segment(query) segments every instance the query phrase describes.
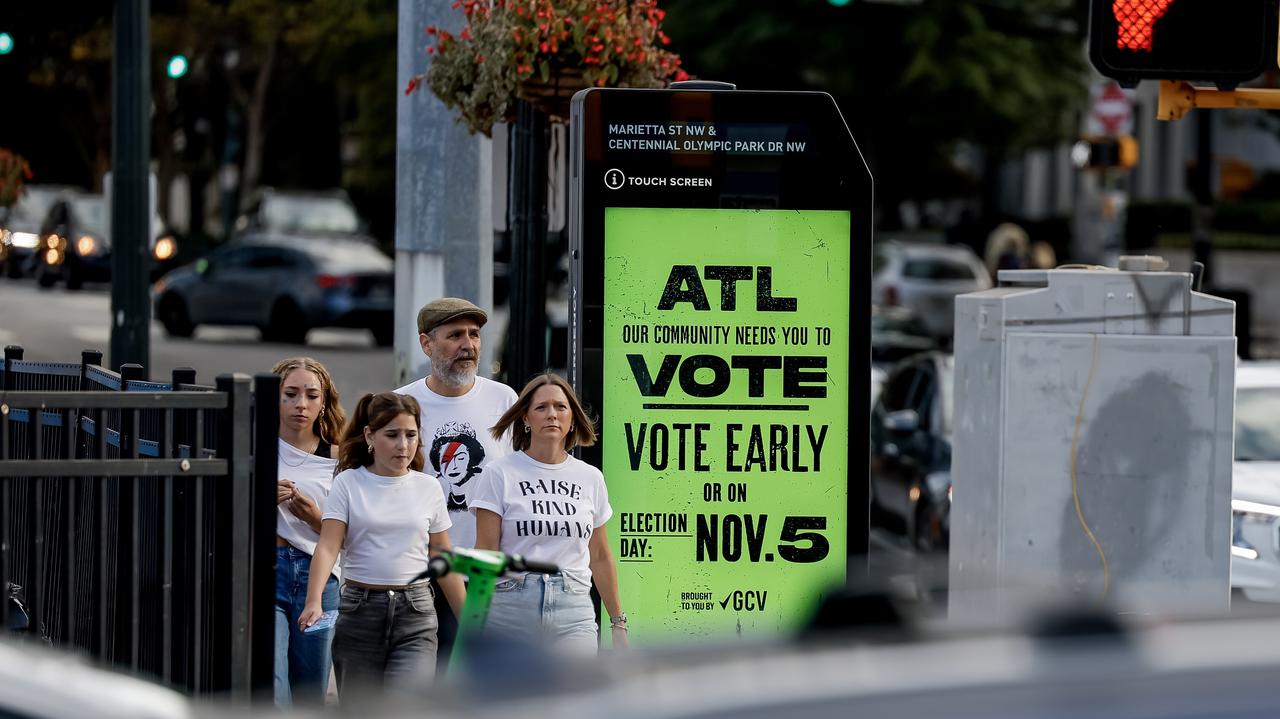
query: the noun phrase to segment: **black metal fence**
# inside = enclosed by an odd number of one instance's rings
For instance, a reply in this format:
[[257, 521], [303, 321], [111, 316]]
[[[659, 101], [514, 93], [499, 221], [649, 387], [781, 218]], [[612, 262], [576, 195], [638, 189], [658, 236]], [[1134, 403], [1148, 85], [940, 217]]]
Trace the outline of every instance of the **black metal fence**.
[[141, 366], [124, 364], [118, 374], [101, 366], [102, 353], [86, 351], [78, 364], [22, 361], [22, 348], [7, 347], [0, 370], [0, 580], [7, 593], [1, 627], [56, 646], [78, 650], [98, 660], [196, 694], [229, 692], [240, 700], [271, 687], [274, 631], [274, 547], [278, 378], [271, 376], [223, 375], [211, 386], [196, 384], [193, 369], [174, 370], [170, 383], [143, 382]]

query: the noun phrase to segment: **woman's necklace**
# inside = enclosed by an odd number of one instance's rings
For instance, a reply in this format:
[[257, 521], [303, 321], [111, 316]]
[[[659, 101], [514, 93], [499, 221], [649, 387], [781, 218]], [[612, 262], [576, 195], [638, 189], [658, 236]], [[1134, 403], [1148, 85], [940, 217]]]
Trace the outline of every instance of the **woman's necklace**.
[[[305, 456], [296, 463], [291, 463], [282, 455], [279, 456], [279, 461], [292, 468], [300, 467], [307, 462], [309, 456], [315, 453], [319, 446], [320, 438], [317, 437], [315, 446], [312, 448], [311, 452], [307, 452]], [[300, 451], [306, 451], [293, 445], [286, 441], [280, 440]]]

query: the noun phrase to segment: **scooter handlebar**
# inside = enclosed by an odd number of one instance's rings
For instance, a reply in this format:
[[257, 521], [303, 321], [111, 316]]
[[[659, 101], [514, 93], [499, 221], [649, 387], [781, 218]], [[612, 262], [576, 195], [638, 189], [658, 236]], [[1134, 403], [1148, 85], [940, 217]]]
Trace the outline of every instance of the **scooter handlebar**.
[[423, 572], [413, 579], [413, 583], [424, 579], [437, 579], [450, 573], [451, 569], [451, 564], [448, 558], [442, 555], [438, 555], [429, 559], [427, 570]]
[[523, 571], [547, 574], [557, 574], [561, 569], [555, 563], [526, 559], [518, 555], [509, 555], [509, 568], [516, 571]]

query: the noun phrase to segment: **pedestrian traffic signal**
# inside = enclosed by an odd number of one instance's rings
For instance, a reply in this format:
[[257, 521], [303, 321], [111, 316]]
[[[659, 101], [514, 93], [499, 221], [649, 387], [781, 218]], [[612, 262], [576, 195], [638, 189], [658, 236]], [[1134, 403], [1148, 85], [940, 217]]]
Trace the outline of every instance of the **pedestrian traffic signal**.
[[1278, 0], [1090, 0], [1090, 60], [1100, 73], [1131, 87], [1144, 78], [1212, 82], [1225, 90], [1256, 77], [1276, 64], [1277, 7]]
[[178, 54], [171, 57], [166, 64], [166, 70], [167, 74], [170, 78], [177, 79], [181, 78], [187, 73], [189, 65], [187, 59], [184, 55]]

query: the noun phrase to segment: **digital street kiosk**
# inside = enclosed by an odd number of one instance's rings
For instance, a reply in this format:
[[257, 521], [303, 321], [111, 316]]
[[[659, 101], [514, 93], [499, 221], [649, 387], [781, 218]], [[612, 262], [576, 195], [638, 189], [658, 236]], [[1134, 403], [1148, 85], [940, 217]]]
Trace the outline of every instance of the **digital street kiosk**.
[[601, 441], [582, 455], [604, 472], [614, 513], [607, 527], [633, 643], [672, 642], [691, 637], [764, 636], [799, 628], [812, 614], [823, 594], [844, 583], [850, 558], [866, 554], [872, 184], [870, 173], [833, 99], [824, 93], [736, 91], [707, 85], [667, 90], [591, 89], [573, 98], [571, 126], [571, 380], [600, 421]]

